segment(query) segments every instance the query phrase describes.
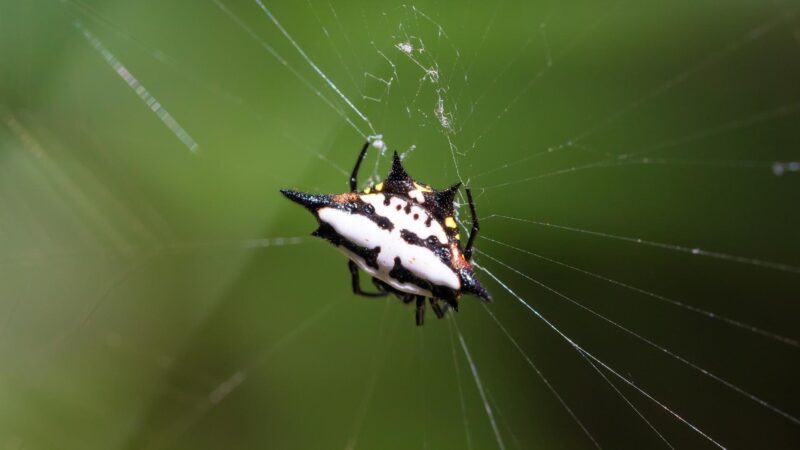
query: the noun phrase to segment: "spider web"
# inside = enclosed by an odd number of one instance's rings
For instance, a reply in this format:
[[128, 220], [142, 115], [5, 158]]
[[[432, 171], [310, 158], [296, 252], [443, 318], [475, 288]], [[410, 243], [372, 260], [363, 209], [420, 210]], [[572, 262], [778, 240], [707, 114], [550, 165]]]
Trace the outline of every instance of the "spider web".
[[[433, 4], [344, 5], [314, 0], [284, 6], [262, 0], [124, 4], [67, 0], [41, 6], [25, 3], [9, 8], [22, 44], [2, 44], [16, 66], [10, 73], [0, 115], [3, 141], [2, 351], [0, 444], [10, 448], [222, 448], [266, 445], [282, 448], [728, 448], [793, 448], [799, 439], [796, 285], [800, 267], [796, 211], [800, 99], [796, 7], [784, 2], [741, 8], [707, 30], [718, 9], [703, 2], [670, 6], [632, 4]], [[329, 247], [304, 236], [311, 223], [275, 194], [281, 186], [321, 192], [343, 191], [356, 153], [364, 139], [373, 143], [359, 181], [364, 186], [385, 177], [392, 150], [398, 149], [413, 177], [442, 188], [458, 180], [474, 190], [482, 231], [477, 242], [476, 269], [496, 300], [489, 306], [466, 298], [460, 313], [416, 329], [410, 312], [393, 299], [368, 301], [350, 296], [343, 261]], [[457, 219], [465, 236], [471, 221], [462, 196]]]

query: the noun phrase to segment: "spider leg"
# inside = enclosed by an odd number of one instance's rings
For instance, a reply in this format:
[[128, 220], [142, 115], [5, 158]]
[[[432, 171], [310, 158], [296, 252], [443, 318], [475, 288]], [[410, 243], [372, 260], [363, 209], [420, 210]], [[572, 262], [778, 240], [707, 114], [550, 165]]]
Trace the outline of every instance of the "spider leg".
[[389, 286], [379, 279], [375, 277], [372, 277], [372, 282], [378, 291], [382, 292], [386, 292], [387, 294], [391, 292], [391, 287]]
[[458, 312], [458, 301], [456, 300], [442, 300], [445, 302], [442, 308], [443, 313], [445, 313], [449, 310], [452, 309], [456, 312]]
[[443, 318], [445, 313], [443, 309], [441, 308], [439, 304], [439, 300], [434, 298], [429, 298], [429, 302], [433, 311], [439, 320]]
[[376, 277], [372, 277], [372, 281], [375, 286], [380, 292], [384, 292], [387, 294], [393, 294], [405, 304], [407, 304], [415, 300], [415, 295], [411, 294], [405, 293], [394, 288], [383, 281]]
[[379, 297], [387, 295], [387, 293], [384, 289], [380, 292], [365, 292], [361, 290], [358, 268], [354, 262], [351, 260], [347, 262], [351, 274], [352, 288], [354, 294], [359, 295], [366, 297]]
[[464, 254], [465, 258], [469, 261], [471, 261], [473, 252], [474, 241], [480, 229], [479, 223], [474, 204], [473, 199], [470, 188], [465, 188], [466, 193], [471, 214], [472, 227], [470, 233], [467, 243], [465, 247]]
[[416, 325], [421, 327], [424, 323], [425, 307], [425, 296], [416, 296]]
[[364, 145], [360, 152], [351, 175], [350, 180], [350, 191], [354, 193], [357, 189], [357, 178], [361, 163], [365, 157], [368, 148], [370, 144], [368, 140]]

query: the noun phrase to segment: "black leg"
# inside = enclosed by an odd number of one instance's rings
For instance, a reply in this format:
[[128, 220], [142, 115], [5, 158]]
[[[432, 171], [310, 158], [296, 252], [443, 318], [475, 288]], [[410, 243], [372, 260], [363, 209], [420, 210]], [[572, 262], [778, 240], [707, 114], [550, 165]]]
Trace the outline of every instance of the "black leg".
[[368, 148], [370, 144], [368, 140], [364, 145], [360, 153], [356, 162], [350, 178], [350, 191], [354, 193], [357, 189], [357, 178], [361, 163], [365, 157]]
[[458, 301], [456, 300], [443, 300], [444, 304], [442, 308], [443, 313], [445, 313], [450, 309], [452, 308], [455, 312], [458, 312]]
[[431, 306], [431, 307], [438, 319], [442, 319], [443, 318], [445, 313], [444, 311], [440, 306], [438, 302], [440, 300], [432, 298], [429, 298], [429, 302]]
[[373, 277], [372, 278], [372, 282], [373, 284], [379, 292], [386, 292], [387, 294], [391, 292], [391, 287], [382, 281], [377, 278]]
[[370, 292], [365, 292], [361, 290], [359, 276], [358, 268], [354, 262], [351, 260], [347, 262], [351, 274], [352, 286], [353, 293], [359, 295], [366, 297], [379, 297], [387, 295], [386, 291], [372, 293]]
[[425, 296], [416, 296], [416, 325], [421, 327], [424, 323], [425, 307]]
[[395, 295], [398, 299], [402, 300], [404, 304], [408, 304], [415, 300], [416, 296], [413, 294], [406, 293], [398, 290], [381, 280], [373, 276], [372, 281], [379, 292], [383, 292], [387, 294], [391, 294]]
[[464, 251], [464, 255], [467, 260], [471, 262], [473, 251], [474, 241], [480, 228], [471, 192], [470, 188], [465, 188], [469, 204], [470, 212], [471, 212], [472, 226], [469, 238]]

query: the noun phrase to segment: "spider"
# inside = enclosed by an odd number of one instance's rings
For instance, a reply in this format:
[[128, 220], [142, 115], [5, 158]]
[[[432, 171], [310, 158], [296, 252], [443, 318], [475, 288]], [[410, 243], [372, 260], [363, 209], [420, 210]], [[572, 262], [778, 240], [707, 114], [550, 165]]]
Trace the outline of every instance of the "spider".
[[[342, 194], [310, 194], [282, 188], [281, 193], [291, 200], [307, 208], [317, 219], [319, 226], [312, 234], [330, 242], [347, 256], [353, 293], [367, 297], [378, 297], [393, 294], [407, 304], [416, 301], [416, 325], [423, 325], [427, 298], [434, 313], [441, 319], [450, 307], [456, 312], [462, 293], [472, 294], [491, 302], [491, 295], [478, 281], [470, 263], [479, 226], [471, 191], [465, 188], [472, 219], [472, 228], [466, 245], [462, 251], [459, 245], [460, 235], [454, 217], [454, 197], [462, 183], [457, 183], [447, 189], [439, 191], [413, 180], [403, 167], [399, 156], [395, 150], [391, 171], [384, 181], [357, 192], [357, 181], [359, 169], [370, 144], [367, 140], [359, 154], [349, 181], [350, 191]], [[360, 287], [359, 268], [371, 276], [377, 292], [366, 292]]]

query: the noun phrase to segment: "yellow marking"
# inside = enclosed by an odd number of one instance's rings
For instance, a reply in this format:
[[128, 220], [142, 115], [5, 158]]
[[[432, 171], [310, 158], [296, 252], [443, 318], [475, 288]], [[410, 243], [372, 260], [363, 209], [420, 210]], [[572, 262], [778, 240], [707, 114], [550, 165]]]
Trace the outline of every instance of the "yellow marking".
[[384, 183], [382, 182], [376, 185], [375, 186], [375, 191], [378, 192], [382, 191]]
[[456, 240], [460, 240], [460, 234], [456, 234], [455, 237]]
[[371, 187], [367, 187], [364, 191], [365, 194], [369, 194], [371, 191]]
[[427, 192], [428, 193], [433, 192], [431, 188], [428, 186], [421, 185], [415, 182], [413, 183], [416, 188], [423, 192]]
[[457, 228], [456, 222], [454, 221], [453, 217], [448, 217], [445, 219], [445, 223], [446, 227], [453, 228]]

